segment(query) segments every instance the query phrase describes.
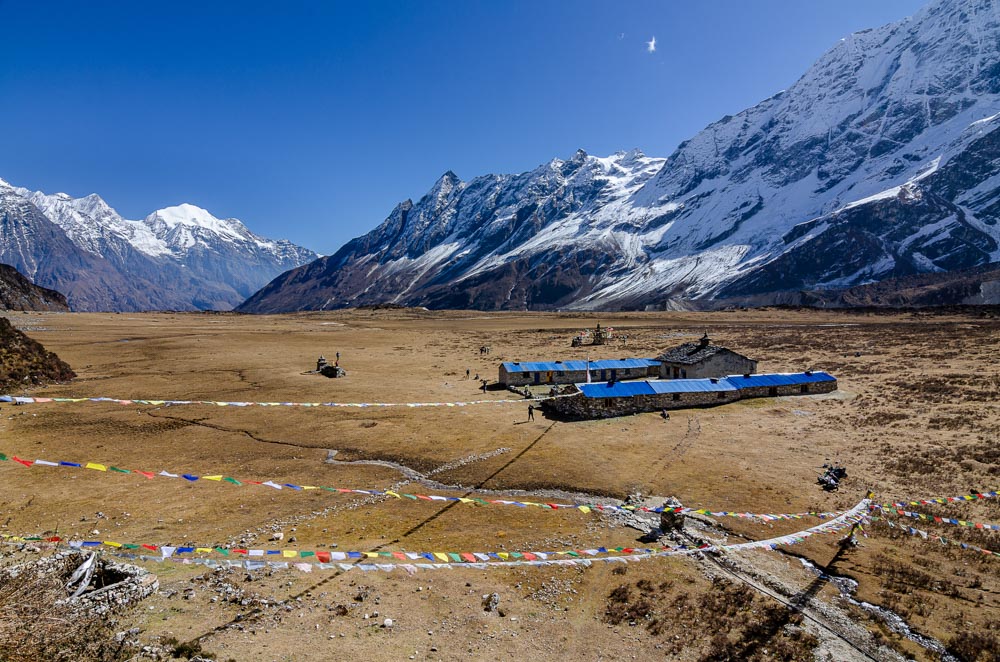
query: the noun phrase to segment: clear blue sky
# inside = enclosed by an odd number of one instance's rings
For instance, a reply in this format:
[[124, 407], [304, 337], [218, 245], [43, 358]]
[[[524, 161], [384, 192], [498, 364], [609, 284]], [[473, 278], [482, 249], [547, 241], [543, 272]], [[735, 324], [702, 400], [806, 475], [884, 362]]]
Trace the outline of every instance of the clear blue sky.
[[[668, 156], [676, 145], [722, 115], [735, 113], [792, 84], [817, 57], [848, 33], [912, 15], [922, 0], [627, 0], [502, 0], [306, 2], [149, 2], [0, 0], [0, 178], [28, 188], [80, 196], [96, 191], [127, 218], [140, 218], [158, 208], [190, 201], [221, 217], [238, 217], [260, 235], [288, 239], [326, 254], [379, 224], [399, 201], [420, 196], [449, 168], [465, 179], [491, 172], [521, 172], [581, 148], [598, 156], [637, 146], [650, 155]], [[655, 53], [646, 44], [655, 36]]]

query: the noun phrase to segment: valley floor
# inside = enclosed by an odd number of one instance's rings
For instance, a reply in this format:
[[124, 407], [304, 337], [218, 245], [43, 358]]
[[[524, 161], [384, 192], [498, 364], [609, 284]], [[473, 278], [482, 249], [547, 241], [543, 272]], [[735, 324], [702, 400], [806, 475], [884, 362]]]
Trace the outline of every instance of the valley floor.
[[[197, 404], [41, 403], [0, 408], [0, 453], [26, 458], [318, 486], [545, 502], [618, 503], [630, 494], [673, 496], [689, 507], [759, 514], [847, 510], [873, 489], [878, 503], [996, 490], [1000, 482], [1000, 349], [1000, 320], [991, 316], [759, 310], [710, 313], [556, 314], [352, 310], [277, 316], [221, 314], [7, 314], [10, 320], [70, 364], [79, 376], [74, 382], [12, 395], [159, 400], [376, 403], [498, 401], [466, 407], [225, 407]], [[576, 567], [462, 568], [389, 572], [352, 569], [213, 571], [197, 565], [143, 562], [160, 580], [160, 591], [118, 618], [117, 631], [138, 626], [141, 645], [192, 641], [221, 660], [418, 659], [894, 659], [940, 659], [933, 647], [946, 645], [958, 659], [973, 659], [979, 649], [1000, 655], [1000, 558], [907, 534], [874, 521], [857, 547], [839, 548], [844, 533], [820, 535], [776, 551], [757, 550]], [[208, 481], [181, 481], [67, 467], [0, 465], [0, 533], [161, 545], [339, 551], [500, 552], [648, 546], [624, 518], [593, 511], [430, 501]], [[527, 404], [504, 390], [481, 391], [465, 371], [495, 380], [500, 361], [648, 357], [708, 332], [714, 341], [759, 360], [761, 373], [823, 369], [839, 378], [836, 394], [741, 401], [715, 408], [574, 423], [527, 417]], [[820, 523], [814, 518], [766, 523], [723, 517], [688, 521], [691, 538], [742, 543], [792, 533]], [[1000, 552], [1000, 532], [893, 516], [893, 522]], [[974, 522], [1000, 523], [1000, 498], [907, 509]], [[628, 347], [570, 348], [572, 336], [599, 321], [629, 335]], [[839, 592], [851, 582], [820, 579], [815, 568], [858, 582], [852, 599], [892, 610], [916, 635], [907, 638]], [[838, 493], [823, 492], [815, 479], [826, 462], [846, 464], [850, 475]], [[322, 353], [332, 362], [338, 351], [346, 379], [307, 374]], [[0, 562], [25, 559], [17, 545], [3, 545]], [[16, 636], [0, 626], [0, 657]], [[485, 611], [483, 596], [498, 593], [498, 610]]]

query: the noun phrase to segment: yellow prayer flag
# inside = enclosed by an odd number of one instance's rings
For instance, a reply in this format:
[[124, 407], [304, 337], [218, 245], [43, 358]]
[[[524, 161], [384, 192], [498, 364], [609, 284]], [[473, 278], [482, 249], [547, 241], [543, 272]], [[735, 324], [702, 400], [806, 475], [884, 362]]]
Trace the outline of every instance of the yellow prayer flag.
[[591, 508], [585, 505], [581, 505], [577, 508], [582, 512], [587, 513], [591, 512]]
[[196, 553], [209, 553], [215, 550], [212, 548], [199, 547], [195, 549]]
[[438, 559], [442, 561], [446, 562], [450, 561], [449, 557], [445, 554], [441, 552], [436, 552], [432, 554]]
[[111, 541], [103, 541], [103, 544], [106, 546], [114, 547], [118, 548], [122, 547], [122, 544], [117, 542]]
[[319, 488], [315, 486], [306, 485], [301, 487], [305, 490], [314, 490], [319, 489]]
[[88, 462], [85, 466], [85, 468], [90, 469], [102, 471], [107, 471], [107, 467], [101, 464], [93, 463]]
[[222, 475], [214, 475], [212, 476], [202, 476], [201, 478], [205, 480], [221, 481], [223, 477]]
[[283, 550], [282, 555], [283, 557], [288, 558], [293, 558], [297, 556], [297, 551], [293, 550]]

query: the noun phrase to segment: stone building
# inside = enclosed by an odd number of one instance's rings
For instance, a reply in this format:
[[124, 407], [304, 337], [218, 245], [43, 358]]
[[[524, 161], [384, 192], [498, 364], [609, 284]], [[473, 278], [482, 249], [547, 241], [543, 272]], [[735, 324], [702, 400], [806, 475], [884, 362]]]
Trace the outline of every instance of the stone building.
[[697, 342], [689, 342], [665, 351], [657, 358], [660, 363], [660, 377], [664, 379], [681, 379], [720, 378], [733, 374], [751, 374], [757, 371], [757, 361], [721, 346], [711, 344], [710, 337], [706, 334]]
[[505, 362], [500, 365], [498, 381], [505, 386], [520, 386], [544, 384], [565, 384], [582, 383], [588, 381], [587, 373], [589, 368], [590, 380], [615, 382], [624, 379], [636, 379], [660, 375], [660, 361], [653, 359], [621, 359], [619, 360], [534, 362]]
[[736, 375], [720, 378], [578, 384], [579, 393], [566, 397], [544, 400], [541, 406], [563, 416], [580, 419], [604, 418], [665, 410], [713, 406], [747, 398], [832, 392], [837, 389], [837, 379], [827, 373], [818, 371], [792, 374]]

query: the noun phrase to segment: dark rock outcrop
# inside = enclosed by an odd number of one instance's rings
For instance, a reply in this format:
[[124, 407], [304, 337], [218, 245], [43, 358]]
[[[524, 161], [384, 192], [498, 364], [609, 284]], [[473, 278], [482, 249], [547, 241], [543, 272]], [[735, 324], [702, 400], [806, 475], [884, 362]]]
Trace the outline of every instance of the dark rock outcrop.
[[70, 380], [76, 376], [72, 369], [54, 353], [45, 349], [40, 343], [30, 338], [12, 325], [8, 319], [0, 316], [0, 392], [6, 392], [17, 387], [33, 386], [53, 382], [60, 382]]
[[10, 265], [0, 264], [0, 309], [19, 311], [43, 311], [68, 312], [69, 308], [65, 296], [57, 291], [37, 286]]

